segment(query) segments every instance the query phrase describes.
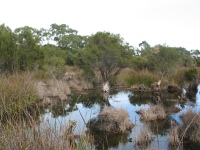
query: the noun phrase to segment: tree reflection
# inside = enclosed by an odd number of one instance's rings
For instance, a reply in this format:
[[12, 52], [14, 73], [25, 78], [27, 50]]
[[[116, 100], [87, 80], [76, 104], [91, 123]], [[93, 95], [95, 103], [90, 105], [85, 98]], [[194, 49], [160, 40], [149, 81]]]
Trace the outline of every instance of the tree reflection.
[[89, 108], [93, 107], [96, 104], [100, 105], [101, 108], [104, 108], [106, 106], [110, 106], [109, 99], [108, 101], [109, 93], [104, 93], [98, 90], [93, 90], [95, 91], [91, 91], [87, 94], [81, 94], [83, 95], [77, 94], [73, 95], [73, 99], [78, 99], [77, 103], [82, 103], [84, 107]]
[[90, 133], [94, 135], [94, 139], [95, 149], [98, 150], [102, 150], [102, 149], [106, 150], [112, 148], [117, 148], [119, 144], [120, 143], [124, 144], [128, 142], [128, 140], [129, 134], [117, 134], [113, 136], [113, 134], [111, 134], [103, 132], [98, 132], [100, 133], [94, 132], [94, 133], [92, 132]]

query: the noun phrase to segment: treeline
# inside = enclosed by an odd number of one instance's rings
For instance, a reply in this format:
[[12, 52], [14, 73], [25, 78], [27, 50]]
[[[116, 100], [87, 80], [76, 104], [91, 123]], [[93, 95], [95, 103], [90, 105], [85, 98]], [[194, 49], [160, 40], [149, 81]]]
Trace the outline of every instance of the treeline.
[[[99, 71], [104, 81], [110, 80], [113, 76], [118, 74], [124, 67], [130, 67], [139, 70], [145, 69], [151, 71], [156, 71], [165, 74], [169, 73], [173, 69], [179, 66], [200, 66], [200, 58], [196, 57], [191, 57], [191, 52], [181, 47], [172, 47], [164, 45], [160, 45], [150, 46], [145, 40], [139, 44], [139, 48], [135, 48], [124, 41], [124, 39], [118, 34], [114, 34], [107, 32], [98, 32], [94, 35], [84, 36], [78, 35], [78, 31], [71, 28], [64, 24], [59, 25], [55, 24], [51, 24], [49, 29], [42, 28], [38, 30], [28, 26], [17, 28], [13, 31], [8, 27], [3, 24], [0, 27], [0, 72], [11, 72], [21, 70], [26, 70], [41, 69], [47, 71], [49, 71], [58, 76], [65, 71], [65, 65], [78, 65], [90, 75], [94, 74], [94, 71]], [[197, 56], [200, 54], [199, 50], [193, 50], [192, 56]]]

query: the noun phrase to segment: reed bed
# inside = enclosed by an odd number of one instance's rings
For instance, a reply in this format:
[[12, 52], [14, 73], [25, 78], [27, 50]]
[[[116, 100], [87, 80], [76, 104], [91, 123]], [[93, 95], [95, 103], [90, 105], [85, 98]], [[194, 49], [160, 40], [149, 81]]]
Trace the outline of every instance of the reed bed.
[[11, 150], [13, 149], [18, 150], [26, 149], [27, 150], [31, 150], [35, 149], [42, 150], [62, 150], [64, 149], [73, 150], [77, 149], [78, 150], [86, 149], [89, 150], [93, 148], [93, 139], [89, 134], [81, 133], [79, 134], [81, 135], [76, 135], [68, 132], [68, 127], [64, 124], [60, 125], [59, 130], [56, 126], [53, 126], [47, 122], [42, 125], [44, 126], [39, 126], [37, 121], [31, 121], [33, 122], [27, 124], [27, 122], [9, 122], [6, 124], [0, 124], [0, 149]]

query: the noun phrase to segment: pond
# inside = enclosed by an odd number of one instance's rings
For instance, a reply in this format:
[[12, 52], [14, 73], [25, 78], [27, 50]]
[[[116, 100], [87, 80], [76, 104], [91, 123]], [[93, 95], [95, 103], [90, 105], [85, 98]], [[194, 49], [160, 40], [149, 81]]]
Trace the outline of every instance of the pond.
[[[83, 133], [87, 130], [86, 123], [92, 118], [97, 117], [101, 110], [106, 107], [120, 108], [124, 108], [128, 112], [129, 116], [129, 120], [136, 125], [132, 129], [131, 133], [124, 135], [103, 135], [99, 133], [99, 135], [95, 135], [95, 149], [121, 150], [138, 149], [161, 149], [165, 150], [170, 149], [168, 142], [169, 129], [170, 129], [172, 120], [181, 125], [181, 120], [180, 115], [190, 108], [197, 110], [199, 110], [200, 98], [200, 92], [195, 93], [190, 95], [190, 101], [180, 102], [179, 103], [178, 96], [180, 93], [179, 91], [175, 93], [169, 93], [166, 91], [161, 92], [161, 100], [164, 105], [166, 109], [174, 105], [182, 109], [177, 113], [170, 113], [165, 120], [162, 121], [146, 123], [140, 120], [140, 115], [135, 112], [143, 108], [148, 108], [150, 103], [156, 103], [151, 93], [146, 91], [142, 92], [130, 90], [122, 90], [120, 91], [113, 91], [106, 95], [101, 93], [97, 91], [91, 91], [89, 94], [77, 93], [72, 96], [70, 101], [57, 102], [57, 103], [46, 108], [45, 107], [45, 112], [41, 117], [41, 127], [45, 125], [48, 122], [51, 126], [57, 130], [59, 130], [60, 126], [69, 122], [69, 120], [77, 120], [77, 125], [74, 131], [75, 134], [79, 134]], [[141, 147], [136, 144], [139, 132], [147, 125], [148, 125], [154, 137], [153, 141], [149, 144], [144, 147]], [[188, 149], [185, 146], [184, 149]]]

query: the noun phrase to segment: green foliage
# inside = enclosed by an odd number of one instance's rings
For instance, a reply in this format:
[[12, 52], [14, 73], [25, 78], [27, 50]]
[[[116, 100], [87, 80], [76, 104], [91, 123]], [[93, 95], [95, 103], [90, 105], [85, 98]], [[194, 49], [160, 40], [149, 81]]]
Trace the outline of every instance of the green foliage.
[[65, 24], [58, 25], [56, 24], [51, 24], [50, 29], [47, 30], [43, 29], [40, 30], [41, 37], [43, 41], [49, 42], [54, 41], [56, 44], [56, 46], [67, 52], [67, 59], [66, 63], [70, 65], [72, 65], [74, 64], [73, 60], [74, 56], [78, 50], [79, 49], [84, 47], [85, 45], [85, 41], [86, 37], [78, 35], [78, 31], [75, 30], [70, 28], [70, 27]]
[[151, 84], [159, 80], [159, 77], [158, 77], [154, 74], [150, 72], [144, 71], [136, 71], [138, 72], [133, 71], [128, 73], [127, 74], [125, 78], [125, 81], [126, 85], [130, 87], [131, 86], [137, 84], [143, 84], [149, 87]]
[[3, 23], [1, 26], [0, 24], [0, 71], [8, 70], [10, 71], [15, 68], [16, 54], [15, 50], [16, 50], [15, 36], [9, 27], [5, 26]]
[[188, 81], [194, 81], [192, 80], [196, 79], [198, 72], [196, 68], [191, 68], [193, 69], [190, 69], [186, 71], [185, 70], [184, 77], [187, 82]]
[[64, 73], [66, 69], [65, 70], [66, 58], [66, 51], [63, 50], [53, 45], [48, 44], [44, 46], [43, 45], [42, 49], [45, 55], [44, 62], [44, 69], [51, 73], [52, 74], [57, 77], [59, 77]]
[[198, 57], [193, 59], [195, 60], [197, 66], [200, 67], [200, 58]]
[[176, 69], [177, 66], [181, 64], [181, 57], [180, 53], [179, 53], [173, 48], [159, 45], [159, 46], [154, 47], [151, 51], [151, 54], [147, 56], [147, 57], [149, 61], [149, 68], [150, 70], [160, 72], [162, 74], [168, 75], [169, 74], [175, 69]]
[[95, 72], [100, 72], [100, 74], [104, 82], [105, 81], [110, 80], [121, 71], [121, 70], [129, 65], [132, 57], [133, 55], [133, 51], [130, 46], [126, 43], [124, 43], [122, 38], [118, 35], [113, 34], [106, 32], [99, 32], [94, 35], [88, 38], [87, 44], [84, 49], [79, 50], [78, 54], [76, 56], [76, 64], [80, 66], [82, 68], [87, 72], [91, 74], [95, 74]]
[[17, 63], [20, 70], [30, 69], [34, 69], [36, 67], [41, 67], [43, 64], [44, 55], [40, 48], [39, 44], [40, 40], [39, 36], [37, 34], [38, 31], [37, 30], [27, 26], [24, 27], [15, 29], [15, 32], [17, 40], [16, 42], [17, 44], [17, 48], [16, 53], [18, 54], [17, 57]]

